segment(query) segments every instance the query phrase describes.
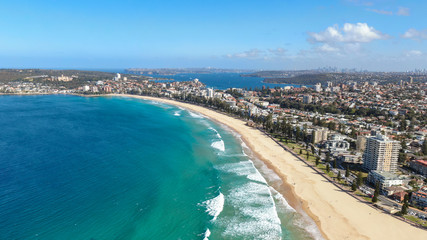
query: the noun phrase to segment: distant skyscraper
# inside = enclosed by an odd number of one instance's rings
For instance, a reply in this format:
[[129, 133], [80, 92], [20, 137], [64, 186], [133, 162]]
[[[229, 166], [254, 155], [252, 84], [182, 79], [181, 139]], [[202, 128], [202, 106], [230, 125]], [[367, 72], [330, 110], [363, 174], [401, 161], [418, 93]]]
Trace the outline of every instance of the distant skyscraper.
[[117, 72], [116, 77], [114, 77], [115, 82], [116, 81], [119, 81], [121, 79], [121, 75], [122, 74], [118, 73]]
[[207, 90], [207, 94], [208, 96], [207, 97], [209, 98], [213, 98], [214, 94], [214, 92], [213, 88], [208, 88]]
[[391, 140], [387, 137], [382, 135], [377, 135], [375, 136], [367, 137], [366, 142], [366, 146], [365, 151], [363, 156], [364, 164], [364, 168], [368, 170], [374, 170], [390, 172], [395, 172], [397, 168], [398, 155], [400, 148], [400, 142], [398, 141]]

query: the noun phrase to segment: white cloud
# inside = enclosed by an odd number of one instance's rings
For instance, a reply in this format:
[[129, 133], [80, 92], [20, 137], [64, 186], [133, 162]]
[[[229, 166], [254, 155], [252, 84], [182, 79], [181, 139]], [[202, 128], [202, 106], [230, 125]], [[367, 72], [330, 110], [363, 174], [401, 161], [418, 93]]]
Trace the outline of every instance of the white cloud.
[[286, 49], [278, 47], [279, 48], [264, 50], [257, 49], [255, 48], [248, 51], [241, 52], [239, 53], [227, 54], [223, 57], [229, 58], [233, 58], [250, 59], [254, 60], [258, 59], [269, 60], [274, 58], [276, 59], [281, 58], [285, 58], [286, 54]]
[[411, 50], [406, 52], [405, 51], [405, 56], [410, 57], [414, 57], [423, 55], [423, 53], [421, 51], [417, 50]]
[[352, 3], [356, 5], [363, 6], [371, 6], [375, 4], [371, 1], [355, 0], [345, 0], [348, 2]]
[[251, 50], [238, 53], [231, 54], [227, 54], [226, 57], [229, 58], [252, 58], [252, 59], [260, 57], [261, 53], [263, 53], [264, 52], [258, 49], [251, 49]]
[[398, 12], [397, 11], [396, 15], [403, 16], [409, 16], [410, 14], [410, 9], [408, 8], [403, 7], [399, 7]]
[[391, 11], [382, 10], [378, 9], [366, 9], [369, 11], [380, 14], [385, 15], [393, 15], [393, 12]]
[[324, 52], [338, 52], [339, 50], [339, 48], [331, 46], [328, 44], [325, 44], [321, 45], [318, 49], [319, 51]]
[[412, 29], [408, 29], [403, 35], [400, 36], [403, 38], [411, 39], [420, 41], [423, 40], [427, 40], [427, 30], [418, 30], [411, 28]]
[[345, 23], [341, 29], [336, 25], [329, 27], [324, 31], [317, 33], [312, 32], [308, 33], [310, 36], [309, 41], [313, 43], [365, 43], [370, 42], [374, 40], [385, 39], [389, 38], [389, 36], [378, 31], [366, 23], [359, 23], [353, 24], [349, 23]]
[[280, 48], [273, 49], [269, 49], [268, 52], [273, 55], [275, 56], [282, 57], [286, 54], [286, 50], [282, 48], [278, 47]]
[[392, 11], [389, 11], [381, 9], [376, 9], [368, 8], [367, 11], [373, 12], [378, 14], [387, 15], [407, 16], [410, 16], [410, 9], [405, 7], [399, 7], [397, 11], [396, 12]]

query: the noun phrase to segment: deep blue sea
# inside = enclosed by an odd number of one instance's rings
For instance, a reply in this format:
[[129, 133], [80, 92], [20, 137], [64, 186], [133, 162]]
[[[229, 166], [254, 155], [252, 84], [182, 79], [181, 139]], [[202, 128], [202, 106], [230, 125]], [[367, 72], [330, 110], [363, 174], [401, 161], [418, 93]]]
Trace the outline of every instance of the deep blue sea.
[[116, 97], [102, 97], [90, 98], [74, 96], [51, 95], [47, 96], [0, 96], [0, 239], [85, 240], [118, 239], [304, 239], [319, 239], [320, 235], [312, 220], [290, 207], [285, 200], [272, 186], [281, 184], [281, 180], [255, 157], [236, 134], [225, 127], [209, 120], [198, 114], [172, 106], [150, 101]]

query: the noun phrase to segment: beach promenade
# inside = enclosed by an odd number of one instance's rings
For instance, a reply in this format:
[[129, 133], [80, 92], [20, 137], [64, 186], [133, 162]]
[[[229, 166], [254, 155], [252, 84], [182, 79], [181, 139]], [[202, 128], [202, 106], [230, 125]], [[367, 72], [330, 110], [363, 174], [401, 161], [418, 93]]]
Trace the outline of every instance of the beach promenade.
[[319, 173], [278, 144], [268, 136], [257, 129], [247, 126], [246, 122], [203, 107], [171, 100], [158, 98], [132, 95], [106, 95], [110, 96], [120, 96], [151, 100], [165, 103], [185, 108], [202, 114], [211, 119], [229, 127], [241, 135], [243, 140], [259, 158], [279, 175], [286, 184], [285, 189], [277, 189], [288, 200], [290, 205], [297, 209], [301, 208], [313, 218], [326, 239], [385, 239], [389, 240], [396, 239], [427, 239], [427, 231], [413, 226], [397, 219], [379, 210], [375, 209], [346, 193], [341, 189], [328, 181]]

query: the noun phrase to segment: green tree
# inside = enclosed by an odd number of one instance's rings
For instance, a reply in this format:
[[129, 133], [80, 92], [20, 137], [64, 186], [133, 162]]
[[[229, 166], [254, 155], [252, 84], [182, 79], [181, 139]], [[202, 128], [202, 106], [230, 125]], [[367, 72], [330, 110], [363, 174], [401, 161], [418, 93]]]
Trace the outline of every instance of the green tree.
[[357, 185], [356, 181], [353, 181], [352, 186], [351, 187], [352, 191], [356, 191], [357, 189]]
[[337, 163], [336, 159], [334, 159], [333, 164], [333, 168], [337, 168]]
[[301, 131], [299, 127], [296, 127], [295, 136], [296, 142], [298, 142], [301, 138]]
[[408, 205], [409, 196], [407, 193], [404, 198], [403, 204], [400, 212], [402, 215], [406, 215], [408, 213], [409, 203]]
[[404, 203], [402, 206], [400, 213], [403, 215], [406, 215], [408, 212], [408, 206]]
[[341, 179], [341, 173], [339, 171], [337, 174], [337, 177], [338, 183]]
[[334, 121], [333, 123], [332, 121], [328, 123], [328, 129], [333, 130], [337, 129], [336, 128], [336, 125]]
[[373, 203], [376, 203], [378, 200], [379, 193], [380, 189], [379, 184], [377, 181], [376, 186], [372, 200]]
[[425, 155], [427, 155], [427, 139], [424, 139], [422, 147], [422, 153]]
[[325, 158], [326, 162], [328, 162], [330, 161], [330, 154], [328, 151], [326, 154], [326, 160]]
[[356, 183], [357, 187], [360, 187], [363, 183], [363, 177], [362, 172], [359, 171], [357, 176]]
[[357, 136], [356, 130], [355, 130], [353, 126], [351, 129], [350, 137], [352, 138], [356, 138]]
[[267, 131], [271, 130], [273, 125], [272, 118], [272, 114], [268, 114], [264, 122], [264, 127], [266, 130]]
[[300, 149], [299, 154], [302, 155], [303, 153], [302, 149]]
[[403, 118], [400, 123], [399, 127], [399, 131], [406, 131], [407, 127], [407, 124], [405, 119]]
[[407, 157], [406, 153], [400, 152], [399, 151], [398, 160], [399, 163], [404, 163]]
[[403, 150], [407, 149], [406, 141], [407, 140], [403, 139], [401, 141], [401, 150]]
[[345, 177], [348, 178], [349, 176], [349, 167], [347, 166], [346, 168]]
[[280, 128], [283, 136], [286, 136], [287, 129], [287, 125], [286, 118], [283, 118], [281, 123], [281, 127]]
[[329, 173], [330, 169], [329, 164], [328, 162], [326, 165], [326, 172]]

